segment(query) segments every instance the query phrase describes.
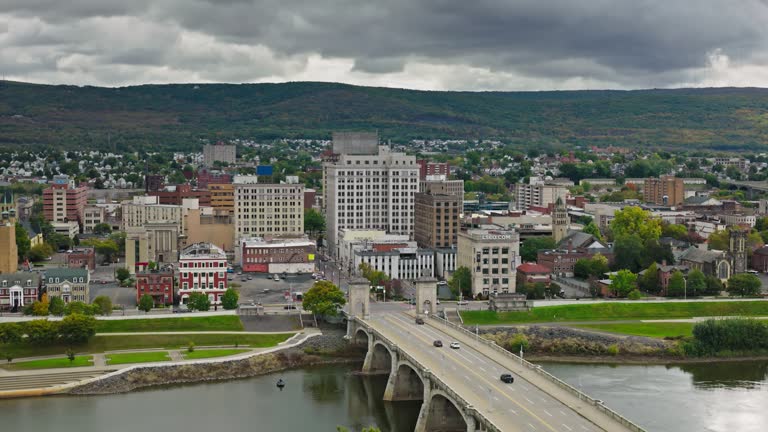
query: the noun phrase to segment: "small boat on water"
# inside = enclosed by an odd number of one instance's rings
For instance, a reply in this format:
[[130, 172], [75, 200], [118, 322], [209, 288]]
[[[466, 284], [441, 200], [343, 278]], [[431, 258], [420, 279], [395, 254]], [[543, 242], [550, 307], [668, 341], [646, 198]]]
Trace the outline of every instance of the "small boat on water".
[[283, 380], [284, 379], [279, 379], [277, 382], [276, 386], [282, 391], [286, 384], [285, 383]]

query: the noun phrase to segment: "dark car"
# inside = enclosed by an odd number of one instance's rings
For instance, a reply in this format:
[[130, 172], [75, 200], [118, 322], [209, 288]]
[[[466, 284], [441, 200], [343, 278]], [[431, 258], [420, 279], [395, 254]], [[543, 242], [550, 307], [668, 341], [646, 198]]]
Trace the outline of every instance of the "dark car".
[[437, 347], [442, 347], [443, 345], [442, 341], [440, 340], [435, 340], [433, 343], [434, 346]]
[[292, 305], [286, 305], [282, 308], [287, 310], [292, 309], [297, 309], [296, 306]]
[[421, 318], [416, 318], [416, 321], [415, 319], [416, 324], [422, 325], [424, 324], [424, 320]]
[[511, 374], [505, 373], [500, 376], [500, 379], [502, 382], [510, 384], [514, 382], [514, 378]]

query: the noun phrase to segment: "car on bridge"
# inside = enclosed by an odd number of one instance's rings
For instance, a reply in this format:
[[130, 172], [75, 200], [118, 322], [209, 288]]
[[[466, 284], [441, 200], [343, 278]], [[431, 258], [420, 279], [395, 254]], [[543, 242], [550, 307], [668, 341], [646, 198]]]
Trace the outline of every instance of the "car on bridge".
[[505, 383], [509, 384], [514, 383], [514, 378], [511, 374], [507, 373], [500, 375], [500, 380]]
[[421, 318], [416, 318], [415, 323], [419, 325], [423, 325], [424, 324], [424, 320]]
[[433, 343], [434, 346], [437, 347], [442, 347], [443, 345], [442, 341], [440, 340], [435, 340]]
[[457, 342], [453, 342], [450, 344], [450, 348], [453, 349], [460, 349], [460, 344]]

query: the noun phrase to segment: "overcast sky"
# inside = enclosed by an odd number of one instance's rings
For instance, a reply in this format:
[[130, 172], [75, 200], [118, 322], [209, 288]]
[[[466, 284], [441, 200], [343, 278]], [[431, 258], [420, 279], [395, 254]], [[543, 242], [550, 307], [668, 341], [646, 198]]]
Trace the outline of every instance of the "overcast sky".
[[0, 73], [7, 79], [35, 82], [118, 86], [149, 83], [329, 81], [366, 85], [445, 90], [524, 90], [725, 86], [768, 86], [768, 0], [0, 0]]

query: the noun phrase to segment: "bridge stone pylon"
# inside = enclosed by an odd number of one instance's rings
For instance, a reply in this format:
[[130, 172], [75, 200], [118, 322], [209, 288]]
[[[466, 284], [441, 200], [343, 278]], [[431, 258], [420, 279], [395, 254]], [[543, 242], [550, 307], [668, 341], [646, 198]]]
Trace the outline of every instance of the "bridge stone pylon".
[[422, 317], [428, 315], [433, 315], [437, 313], [437, 279], [433, 277], [421, 277], [414, 282], [416, 294], [416, 315]]
[[370, 299], [370, 284], [368, 280], [361, 278], [354, 278], [348, 282], [349, 298], [349, 315], [352, 317], [357, 317], [364, 320], [370, 319], [370, 309], [369, 305]]

